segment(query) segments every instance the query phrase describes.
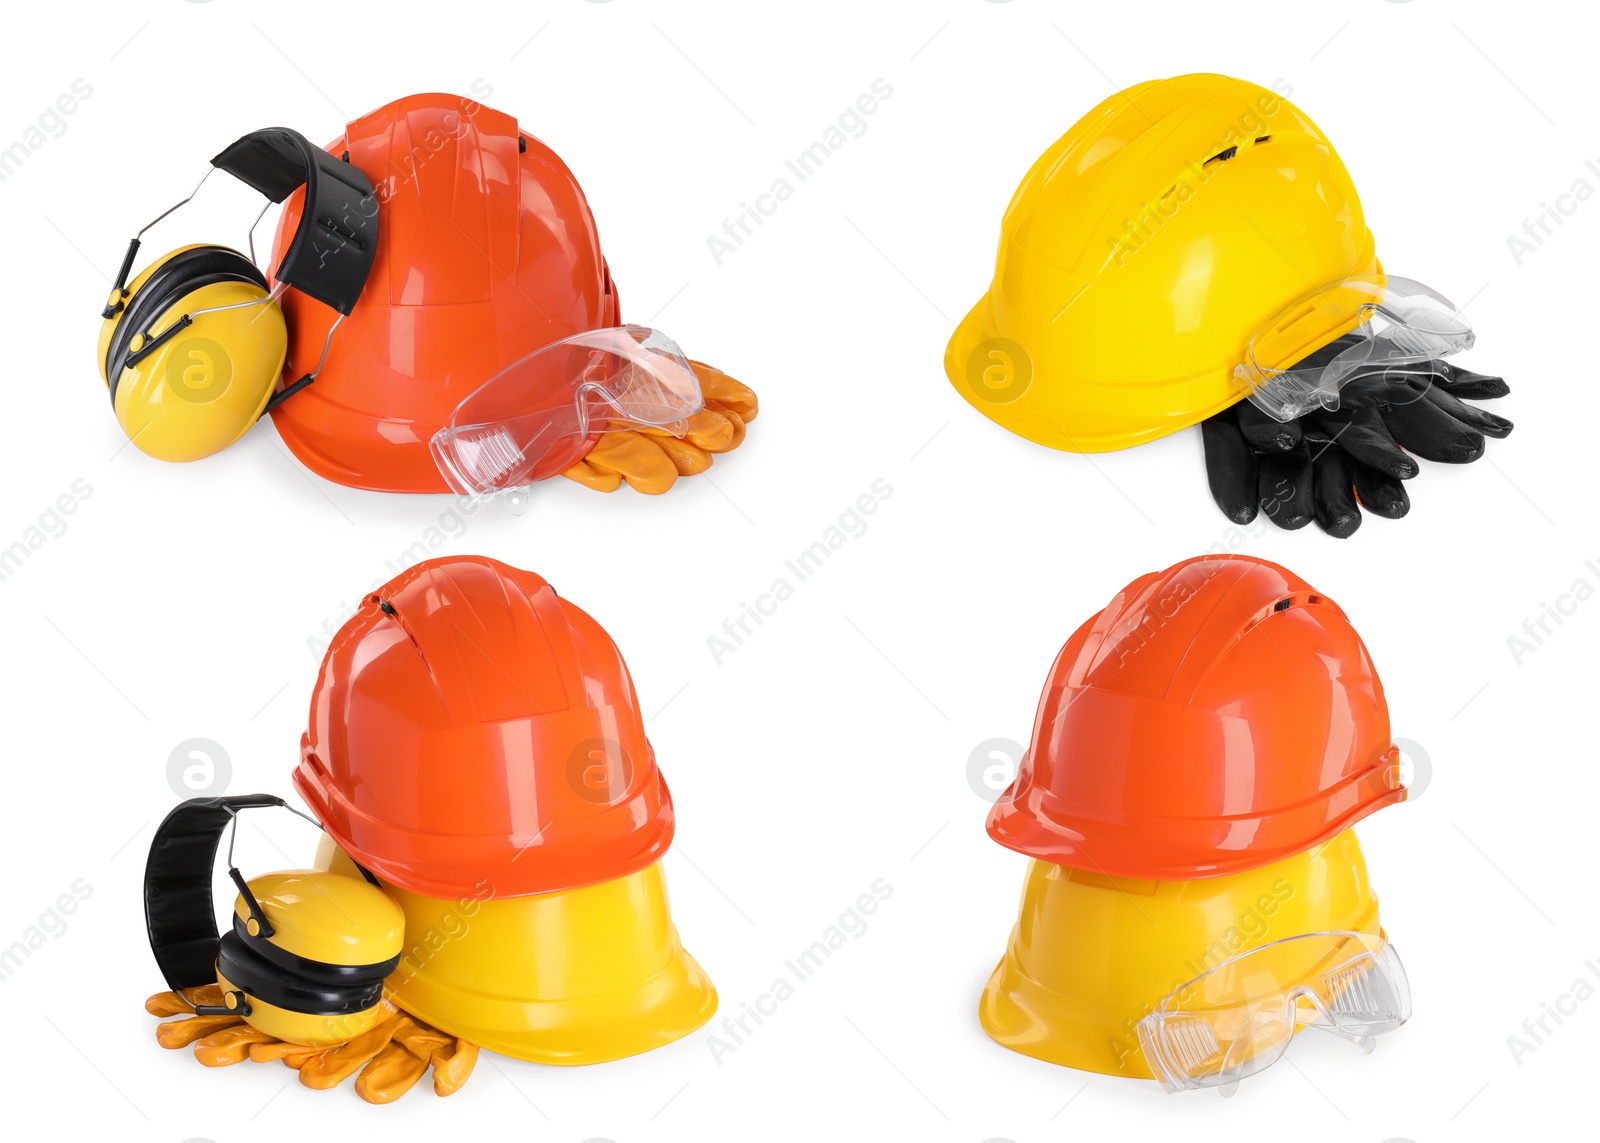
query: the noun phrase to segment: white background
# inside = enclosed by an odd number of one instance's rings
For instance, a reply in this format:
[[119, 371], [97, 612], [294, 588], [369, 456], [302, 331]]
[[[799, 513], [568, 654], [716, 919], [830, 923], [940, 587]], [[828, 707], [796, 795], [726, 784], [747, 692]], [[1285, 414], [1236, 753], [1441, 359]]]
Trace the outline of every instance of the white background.
[[[162, 1140], [348, 1137], [378, 1125], [393, 1138], [507, 1139], [1112, 1138], [1492, 1139], [1569, 1119], [1587, 1102], [1600, 1042], [1600, 999], [1587, 1001], [1519, 1064], [1506, 1043], [1600, 959], [1593, 856], [1597, 603], [1585, 602], [1519, 664], [1506, 640], [1581, 579], [1600, 587], [1588, 417], [1600, 202], [1587, 201], [1518, 266], [1506, 239], [1581, 178], [1600, 188], [1591, 13], [1579, 4], [991, 4], [503, 4], [136, 3], [15, 7], [7, 17], [2, 147], [82, 77], [93, 93], [1, 186], [7, 373], [0, 547], [18, 539], [78, 479], [93, 492], [0, 588], [7, 740], [0, 947], [22, 938], [80, 878], [89, 895], [1, 987], [6, 1114], [49, 1134]], [[626, 1062], [564, 1070], [487, 1057], [464, 1092], [444, 1102], [420, 1088], [390, 1109], [300, 1088], [275, 1065], [211, 1072], [157, 1045], [140, 1001], [161, 984], [144, 940], [138, 885], [152, 826], [175, 801], [167, 759], [184, 739], [213, 739], [231, 758], [230, 790], [286, 793], [323, 635], [450, 506], [446, 499], [355, 492], [309, 476], [265, 424], [227, 453], [193, 466], [166, 466], [124, 447], [91, 358], [101, 304], [129, 234], [190, 188], [211, 155], [246, 129], [282, 123], [330, 140], [348, 119], [412, 90], [472, 91], [563, 155], [587, 190], [629, 319], [654, 323], [759, 391], [763, 410], [743, 448], [660, 499], [548, 483], [524, 517], [484, 509], [437, 550], [488, 554], [538, 571], [607, 626], [627, 654], [680, 816], [667, 866], [678, 927], [735, 1015], [879, 877], [894, 894], [850, 943], [720, 1067], [703, 1032]], [[1221, 544], [1283, 562], [1344, 605], [1370, 646], [1390, 696], [1394, 729], [1427, 756], [1418, 796], [1360, 826], [1385, 922], [1412, 975], [1416, 1018], [1367, 1057], [1328, 1037], [1300, 1037], [1287, 1060], [1227, 1100], [1061, 1069], [998, 1048], [978, 1028], [976, 998], [1012, 926], [1025, 860], [987, 840], [968, 756], [986, 738], [1026, 740], [1044, 672], [1066, 635], [1129, 579]], [[960, 401], [940, 369], [947, 335], [988, 283], [1002, 209], [1030, 162], [1085, 111], [1120, 86], [1197, 69], [1287, 83], [1353, 171], [1385, 265], [1469, 302], [1480, 339], [1467, 364], [1509, 377], [1515, 433], [1471, 467], [1423, 466], [1406, 521], [1369, 520], [1349, 542], [1257, 524], [1241, 542], [1207, 497], [1197, 431], [1095, 459], [1048, 452], [1003, 433]], [[720, 666], [706, 642], [881, 477], [894, 493], [832, 560]], [[743, 247], [717, 264], [706, 242], [881, 77], [893, 96]], [[148, 254], [191, 240], [240, 244], [258, 200], [225, 182], [149, 237]], [[242, 835], [247, 871], [310, 858], [311, 830], [284, 815]]]

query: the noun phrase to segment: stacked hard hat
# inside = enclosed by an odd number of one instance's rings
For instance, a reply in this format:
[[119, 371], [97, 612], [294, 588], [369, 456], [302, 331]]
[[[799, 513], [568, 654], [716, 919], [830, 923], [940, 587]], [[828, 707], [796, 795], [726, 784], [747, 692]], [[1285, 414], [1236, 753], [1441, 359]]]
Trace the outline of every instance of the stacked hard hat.
[[541, 577], [482, 557], [433, 559], [408, 570], [370, 596], [334, 638], [322, 664], [294, 783], [327, 831], [317, 867], [358, 877], [368, 870], [393, 896], [405, 914], [405, 948], [387, 986], [395, 1004], [420, 1020], [492, 1051], [537, 1062], [580, 1065], [638, 1053], [682, 1037], [709, 1019], [717, 1003], [711, 981], [683, 948], [671, 919], [660, 861], [673, 836], [673, 804], [645, 735], [631, 679], [615, 643], [589, 615], [560, 597]]
[[1246, 556], [1207, 556], [1137, 579], [1073, 634], [1050, 670], [1022, 769], [988, 816], [993, 839], [1031, 858], [1018, 923], [982, 997], [979, 1018], [990, 1037], [1017, 1051], [1074, 1068], [1161, 1081], [1169, 1089], [1232, 1086], [1279, 1057], [1294, 1030], [1312, 1023], [1366, 1044], [1410, 1015], [1404, 973], [1382, 930], [1353, 823], [1404, 796], [1381, 684], [1362, 641], [1339, 606], [1282, 567]]

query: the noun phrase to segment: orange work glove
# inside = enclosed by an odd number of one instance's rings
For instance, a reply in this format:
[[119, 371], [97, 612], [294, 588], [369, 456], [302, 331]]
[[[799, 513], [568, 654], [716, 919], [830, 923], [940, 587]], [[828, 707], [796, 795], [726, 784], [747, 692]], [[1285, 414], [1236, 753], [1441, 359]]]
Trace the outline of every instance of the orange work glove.
[[730, 452], [744, 441], [747, 424], [758, 414], [758, 401], [753, 390], [714, 368], [699, 362], [690, 362], [701, 385], [704, 406], [701, 411], [670, 429], [616, 420], [585, 457], [562, 475], [587, 487], [604, 492], [615, 491], [625, 479], [633, 489], [651, 495], [666, 492], [679, 477], [701, 473], [711, 466], [712, 454]]
[[460, 1089], [470, 1075], [478, 1055], [477, 1046], [414, 1019], [386, 1002], [379, 1025], [342, 1044], [313, 1047], [286, 1042], [252, 1027], [240, 1015], [195, 1016], [195, 1005], [222, 1004], [222, 992], [218, 986], [204, 986], [183, 992], [163, 992], [150, 997], [144, 1006], [152, 1015], [185, 1017], [158, 1025], [157, 1040], [165, 1048], [179, 1048], [193, 1044], [196, 1058], [207, 1067], [229, 1066], [247, 1059], [261, 1063], [279, 1060], [299, 1072], [301, 1084], [318, 1090], [333, 1088], [360, 1069], [355, 1088], [360, 1097], [371, 1103], [389, 1103], [406, 1093], [432, 1066], [436, 1094], [443, 1097]]

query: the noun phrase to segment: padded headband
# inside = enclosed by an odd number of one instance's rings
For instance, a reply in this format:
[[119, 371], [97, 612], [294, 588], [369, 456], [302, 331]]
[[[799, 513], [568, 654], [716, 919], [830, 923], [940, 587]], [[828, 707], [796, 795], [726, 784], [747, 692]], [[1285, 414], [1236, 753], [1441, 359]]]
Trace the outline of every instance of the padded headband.
[[305, 203], [297, 230], [274, 277], [348, 316], [359, 297], [375, 258], [378, 235], [378, 203], [370, 180], [359, 168], [326, 152], [292, 129], [278, 127], [259, 130], [242, 136], [212, 159], [212, 165], [234, 176], [277, 204], [302, 185], [306, 187]]
[[144, 886], [146, 924], [152, 952], [167, 984], [175, 991], [215, 982], [219, 937], [212, 891], [213, 874], [219, 841], [238, 810], [287, 806], [283, 798], [258, 794], [224, 797], [192, 799], [176, 806], [156, 829], [147, 861]]

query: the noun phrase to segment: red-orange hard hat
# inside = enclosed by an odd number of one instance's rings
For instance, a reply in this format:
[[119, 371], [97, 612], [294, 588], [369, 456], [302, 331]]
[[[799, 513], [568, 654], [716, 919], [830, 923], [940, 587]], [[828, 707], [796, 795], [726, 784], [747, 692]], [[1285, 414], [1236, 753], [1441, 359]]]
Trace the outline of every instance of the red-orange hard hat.
[[[372, 181], [380, 220], [375, 261], [360, 300], [329, 341], [334, 311], [292, 289], [280, 299], [290, 331], [287, 377], [314, 370], [327, 344], [327, 359], [314, 384], [274, 409], [272, 416], [289, 449], [309, 468], [329, 480], [356, 487], [395, 492], [447, 492], [427, 444], [462, 399], [511, 363], [556, 340], [618, 323], [618, 304], [589, 206], [573, 174], [551, 149], [519, 128], [514, 118], [462, 97], [426, 93], [397, 100], [352, 122], [326, 150], [347, 158]], [[304, 197], [298, 190], [287, 201], [276, 232], [274, 265], [294, 235]]]
[[541, 577], [480, 556], [432, 559], [409, 569], [368, 597], [332, 640], [319, 673], [294, 784], [339, 846], [385, 881], [430, 898], [518, 896], [559, 891], [623, 877], [656, 861], [670, 845], [674, 820], [671, 799], [646, 738], [630, 675], [613, 640], [588, 614], [558, 596]]
[[1198, 557], [1134, 581], [1071, 637], [1053, 664], [1037, 713], [1031, 746], [1016, 779], [989, 814], [988, 833], [1003, 845], [1028, 855], [1093, 873], [1152, 881], [1197, 879], [1260, 867], [1323, 842], [1382, 806], [1405, 799], [1384, 693], [1364, 644], [1339, 606], [1275, 563], [1243, 556]]

